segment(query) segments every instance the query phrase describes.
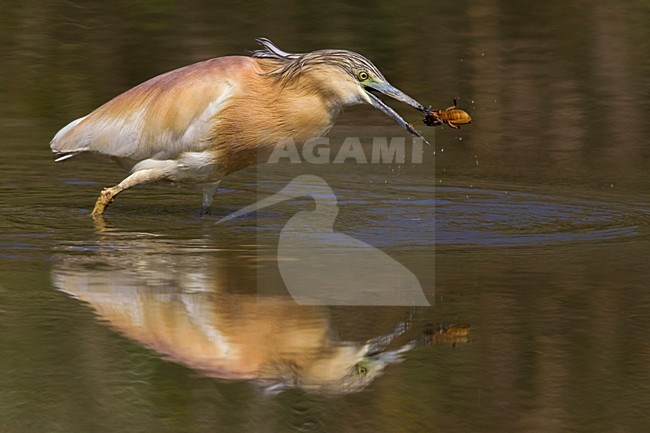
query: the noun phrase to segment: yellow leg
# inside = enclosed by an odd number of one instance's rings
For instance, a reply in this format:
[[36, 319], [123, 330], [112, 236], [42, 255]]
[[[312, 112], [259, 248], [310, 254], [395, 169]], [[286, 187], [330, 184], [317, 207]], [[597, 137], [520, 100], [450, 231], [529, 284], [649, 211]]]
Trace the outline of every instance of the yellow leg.
[[155, 168], [150, 169], [145, 169], [134, 172], [117, 185], [102, 190], [96, 202], [91, 215], [95, 216], [102, 215], [105, 210], [118, 194], [131, 187], [141, 184], [150, 183], [166, 178], [168, 175], [168, 171]]
[[211, 206], [220, 183], [219, 181], [212, 184], [209, 184], [203, 187], [202, 196], [202, 206], [200, 214], [203, 215], [209, 215], [211, 211]]
[[118, 188], [120, 186], [113, 186], [115, 187], [105, 188], [101, 191], [100, 195], [96, 201], [95, 205], [91, 214], [94, 216], [103, 214], [105, 210], [113, 200], [115, 196], [119, 194], [123, 190]]

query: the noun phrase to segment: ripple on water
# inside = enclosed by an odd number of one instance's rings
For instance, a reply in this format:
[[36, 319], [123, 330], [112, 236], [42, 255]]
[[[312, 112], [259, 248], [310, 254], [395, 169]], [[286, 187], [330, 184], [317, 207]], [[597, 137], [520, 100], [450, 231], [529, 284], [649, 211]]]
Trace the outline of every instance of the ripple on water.
[[[402, 184], [400, 196], [407, 194], [410, 198], [372, 203], [371, 208], [362, 212], [370, 216], [361, 224], [357, 224], [352, 235], [377, 246], [421, 248], [437, 245], [461, 245], [465, 244], [482, 245], [509, 246], [601, 240], [608, 240], [638, 235], [647, 222], [649, 211], [605, 201], [578, 199], [563, 196], [496, 190], [455, 187], [419, 188], [408, 191]], [[393, 230], [386, 230], [388, 224]]]
[[[518, 191], [511, 185], [508, 190], [459, 187], [436, 187], [420, 183], [409, 185], [408, 181], [395, 181], [390, 187], [369, 185], [351, 180], [342, 188], [334, 188], [340, 209], [333, 229], [378, 247], [429, 250], [435, 246], [456, 245], [515, 246], [630, 238], [648, 232], [649, 210], [631, 197], [626, 203], [591, 194], [589, 199], [578, 199], [562, 192], [544, 191], [534, 193]], [[240, 237], [247, 234], [260, 235], [279, 232], [291, 217], [301, 211], [313, 211], [313, 198], [299, 198], [262, 210], [227, 226], [213, 225], [219, 218], [242, 206], [229, 204], [225, 197], [222, 207], [213, 220], [201, 218], [182, 207], [156, 212], [146, 203], [140, 207], [124, 206], [108, 217], [115, 230], [128, 238], [140, 232], [150, 232], [152, 236], [167, 236], [174, 232], [174, 238], [190, 239], [216, 236], [220, 241], [216, 248], [232, 247]], [[86, 212], [73, 207], [20, 204], [0, 209], [0, 247], [3, 258], [25, 257], [38, 250], [46, 251], [63, 239], [70, 249], [92, 249], [95, 230]], [[262, 187], [262, 195], [270, 195], [285, 185], [286, 181]], [[257, 198], [249, 187], [233, 192], [232, 196], [251, 195], [250, 200]], [[80, 240], [79, 246], [74, 244], [73, 240]], [[109, 237], [110, 230], [102, 233]]]

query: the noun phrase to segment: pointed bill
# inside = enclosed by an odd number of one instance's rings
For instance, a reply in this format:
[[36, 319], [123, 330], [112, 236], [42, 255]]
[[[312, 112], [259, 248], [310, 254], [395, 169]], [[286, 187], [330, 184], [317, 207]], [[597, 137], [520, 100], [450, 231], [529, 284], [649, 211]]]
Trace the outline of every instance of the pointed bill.
[[[419, 111], [424, 112], [425, 108], [424, 106], [398, 89], [387, 83], [373, 83], [366, 84], [367, 88], [375, 90], [402, 102], [406, 103]], [[399, 114], [386, 104], [378, 97], [366, 89], [364, 89], [369, 98], [371, 104], [376, 108], [380, 110], [393, 119], [396, 123], [404, 128], [413, 135], [424, 139], [420, 133], [409, 123], [404, 120]]]

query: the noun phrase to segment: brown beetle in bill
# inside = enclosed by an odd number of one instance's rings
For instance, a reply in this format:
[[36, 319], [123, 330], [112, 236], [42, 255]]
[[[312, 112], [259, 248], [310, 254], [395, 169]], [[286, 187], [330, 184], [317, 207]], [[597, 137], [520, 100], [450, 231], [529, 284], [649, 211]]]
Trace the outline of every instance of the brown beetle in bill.
[[433, 109], [430, 107], [424, 110], [425, 115], [424, 122], [427, 126], [437, 126], [442, 124], [446, 124], [455, 129], [459, 129], [461, 125], [472, 123], [472, 118], [468, 113], [461, 109], [457, 108], [457, 100], [455, 97], [454, 101], [454, 105], [444, 110]]

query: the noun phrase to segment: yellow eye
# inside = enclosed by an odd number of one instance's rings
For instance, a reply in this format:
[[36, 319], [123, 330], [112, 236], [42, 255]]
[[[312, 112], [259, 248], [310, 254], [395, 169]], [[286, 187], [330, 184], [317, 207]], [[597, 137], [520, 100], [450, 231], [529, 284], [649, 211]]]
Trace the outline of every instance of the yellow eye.
[[368, 372], [366, 367], [362, 365], [358, 364], [356, 366], [356, 371], [357, 375], [361, 376], [365, 376], [367, 373]]
[[369, 74], [365, 71], [362, 70], [357, 73], [357, 76], [360, 81], [364, 81], [368, 79], [369, 78]]

